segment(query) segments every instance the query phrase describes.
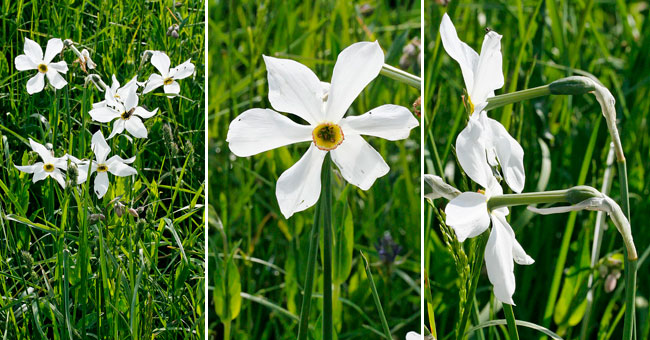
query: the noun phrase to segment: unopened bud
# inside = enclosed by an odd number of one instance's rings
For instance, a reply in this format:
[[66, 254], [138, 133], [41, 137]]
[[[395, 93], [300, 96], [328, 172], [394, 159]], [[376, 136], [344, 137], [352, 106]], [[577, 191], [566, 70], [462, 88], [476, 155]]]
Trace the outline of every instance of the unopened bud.
[[122, 217], [125, 211], [125, 205], [118, 201], [117, 200], [114, 204], [114, 209], [115, 213], [118, 217]]
[[100, 213], [101, 214], [91, 214], [88, 218], [90, 222], [95, 222], [100, 220], [104, 220], [105, 218], [105, 216], [104, 215]]
[[595, 82], [591, 79], [587, 77], [581, 76], [572, 76], [557, 80], [549, 84], [549, 89], [551, 94], [558, 95], [576, 95], [585, 94], [595, 90]]
[[137, 210], [133, 208], [129, 208], [127, 211], [130, 215], [136, 218], [140, 217], [139, 216]]
[[[440, 177], [435, 175], [425, 174], [424, 179], [425, 183], [429, 185], [425, 187], [425, 197], [433, 200], [438, 198], [443, 197], [449, 200], [452, 200], [462, 193], [459, 190], [448, 184]], [[428, 188], [431, 191], [427, 191]]]

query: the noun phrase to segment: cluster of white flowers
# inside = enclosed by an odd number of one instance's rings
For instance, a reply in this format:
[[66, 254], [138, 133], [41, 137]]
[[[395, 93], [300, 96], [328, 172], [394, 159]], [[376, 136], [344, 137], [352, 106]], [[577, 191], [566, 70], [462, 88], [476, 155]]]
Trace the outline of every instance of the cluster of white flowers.
[[383, 105], [361, 115], [344, 117], [349, 107], [366, 86], [377, 77], [384, 63], [384, 53], [377, 42], [360, 42], [351, 45], [340, 53], [334, 67], [331, 83], [321, 82], [309, 68], [295, 61], [264, 56], [268, 74], [269, 100], [273, 108], [281, 112], [288, 112], [309, 123], [300, 124], [286, 116], [270, 109], [255, 108], [245, 111], [231, 122], [227, 137], [230, 150], [239, 157], [247, 157], [283, 146], [301, 142], [310, 142], [310, 146], [302, 158], [279, 177], [276, 188], [276, 194], [282, 214], [287, 218], [314, 205], [318, 200], [321, 189], [321, 168], [326, 155], [330, 151], [332, 159], [348, 182], [364, 190], [368, 190], [376, 179], [388, 173], [389, 167], [381, 156], [361, 135], [375, 136], [393, 141], [407, 138], [411, 129], [420, 124], [406, 107], [395, 105]]
[[515, 238], [514, 232], [506, 219], [510, 211], [506, 208], [488, 210], [487, 201], [490, 196], [504, 194], [497, 177], [503, 177], [506, 183], [514, 192], [519, 193], [523, 190], [525, 181], [523, 162], [524, 151], [517, 141], [513, 138], [499, 122], [488, 117], [485, 109], [488, 103], [487, 99], [494, 96], [494, 91], [504, 86], [504, 78], [502, 68], [501, 35], [491, 30], [487, 33], [483, 42], [480, 55], [465, 43], [460, 40], [450, 19], [446, 13], [441, 23], [440, 30], [443, 46], [449, 55], [459, 63], [468, 94], [467, 102], [470, 112], [468, 125], [459, 134], [456, 141], [456, 151], [459, 163], [467, 175], [484, 189], [479, 192], [467, 192], [453, 195], [445, 210], [447, 224], [453, 228], [460, 242], [468, 238], [480, 235], [492, 224], [492, 228], [485, 250], [485, 258], [489, 280], [493, 284], [495, 297], [505, 303], [515, 305], [512, 296], [515, 290], [514, 262], [525, 265], [534, 263], [533, 259], [527, 255]]
[[[148, 132], [142, 120], [151, 118], [158, 112], [158, 108], [149, 111], [138, 105], [140, 97], [162, 86], [166, 95], [172, 97], [180, 94], [180, 84], [176, 81], [193, 75], [195, 68], [189, 60], [170, 70], [170, 58], [162, 51], [149, 51], [152, 64], [161, 74], [151, 74], [146, 82], [139, 83], [136, 76], [122, 87], [114, 74], [112, 78], [112, 86], [103, 88], [105, 93], [104, 100], [93, 104], [91, 109], [88, 113], [93, 120], [102, 123], [114, 122], [108, 140], [126, 131], [136, 138], [147, 138]], [[77, 184], [84, 183], [92, 173], [96, 173], [93, 190], [100, 199], [105, 195], [110, 184], [108, 173], [121, 177], [136, 175], [138, 171], [129, 165], [135, 161], [135, 157], [124, 159], [117, 155], [107, 158], [111, 150], [102, 132], [99, 130], [92, 135], [91, 148], [95, 156], [95, 160], [82, 160], [67, 154], [61, 157], [57, 157], [43, 145], [29, 139], [32, 148], [43, 160], [32, 165], [22, 166], [14, 165], [18, 170], [34, 175], [31, 181], [36, 182], [52, 176], [61, 186], [65, 187], [65, 179], [62, 171], [68, 170], [68, 163], [74, 164], [78, 169]], [[26, 87], [29, 95], [43, 91], [45, 75], [54, 89], [61, 89], [69, 83], [59, 73], [67, 73], [68, 65], [64, 60], [52, 62], [55, 57], [63, 52], [64, 42], [57, 38], [49, 40], [44, 55], [40, 45], [25, 37], [24, 54], [15, 57], [15, 66], [18, 71], [37, 70], [37, 74], [28, 81]], [[97, 65], [91, 60], [89, 51], [85, 49], [80, 52], [70, 44], [71, 48], [78, 57], [77, 61], [85, 72], [89, 69], [95, 69]], [[144, 87], [142, 92], [138, 94], [139, 87]]]

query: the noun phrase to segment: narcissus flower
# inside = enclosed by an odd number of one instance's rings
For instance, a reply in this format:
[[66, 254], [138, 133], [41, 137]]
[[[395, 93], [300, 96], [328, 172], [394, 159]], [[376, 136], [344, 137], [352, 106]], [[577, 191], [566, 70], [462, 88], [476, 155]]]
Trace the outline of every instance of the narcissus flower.
[[122, 87], [116, 77], [113, 73], [111, 87], [106, 89], [105, 94], [105, 100], [92, 104], [92, 108], [96, 108], [108, 106], [115, 106], [117, 102], [124, 104], [126, 99], [131, 95], [136, 93], [138, 86], [137, 76], [134, 77]]
[[107, 143], [101, 131], [97, 131], [92, 137], [91, 146], [95, 156], [95, 160], [83, 162], [80, 162], [78, 184], [80, 184], [86, 181], [89, 173], [88, 167], [90, 166], [90, 174], [97, 172], [94, 183], [94, 191], [99, 198], [102, 198], [106, 193], [110, 184], [108, 174], [109, 172], [115, 176], [124, 177], [137, 174], [137, 170], [127, 164], [135, 162], [135, 157], [127, 159], [123, 159], [119, 156], [115, 155], [107, 159], [111, 149]]
[[93, 108], [89, 113], [92, 119], [103, 123], [107, 123], [115, 120], [112, 131], [108, 138], [109, 139], [122, 132], [126, 129], [133, 137], [140, 138], [146, 138], [148, 134], [143, 122], [141, 118], [146, 119], [155, 115], [159, 109], [157, 108], [152, 111], [148, 111], [138, 105], [138, 97], [134, 89], [125, 91], [126, 98], [122, 101], [113, 100], [109, 97], [105, 102], [107, 106]]
[[39, 93], [44, 87], [44, 79], [46, 75], [50, 83], [54, 88], [59, 89], [63, 88], [68, 82], [58, 73], [67, 73], [68, 69], [66, 61], [52, 62], [55, 56], [61, 52], [64, 46], [62, 40], [57, 38], [49, 40], [44, 55], [42, 49], [35, 41], [25, 38], [24, 50], [24, 54], [18, 55], [15, 59], [15, 66], [18, 71], [37, 70], [37, 74], [28, 80], [26, 87], [28, 94]]
[[48, 177], [52, 178], [60, 184], [62, 188], [65, 188], [65, 178], [61, 170], [66, 170], [68, 157], [67, 156], [61, 157], [54, 157], [53, 152], [47, 149], [45, 146], [34, 141], [30, 137], [29, 142], [31, 147], [40, 157], [42, 161], [32, 165], [22, 166], [14, 165], [19, 171], [27, 173], [33, 174], [32, 182], [35, 183]]
[[281, 175], [276, 185], [276, 194], [282, 214], [287, 218], [314, 205], [318, 200], [321, 188], [320, 174], [325, 155], [330, 152], [333, 161], [341, 171], [341, 175], [350, 183], [364, 190], [370, 189], [375, 180], [389, 172], [389, 167], [378, 152], [360, 136], [363, 135], [375, 136], [394, 141], [407, 138], [411, 129], [420, 125], [407, 108], [395, 105], [384, 105], [358, 116], [343, 117], [354, 100], [361, 92], [379, 73], [384, 63], [384, 54], [377, 42], [362, 42], [351, 45], [339, 54], [333, 73], [331, 84], [323, 84], [309, 68], [295, 61], [264, 56], [268, 74], [269, 100], [274, 109], [292, 114], [306, 121], [307, 125], [297, 123], [288, 117], [269, 109], [250, 109], [235, 118], [230, 125], [227, 138], [231, 152], [240, 157], [246, 157], [283, 146], [301, 142], [310, 142], [310, 147], [299, 161]]
[[487, 205], [488, 197], [502, 194], [502, 189], [494, 179], [484, 192], [466, 192], [462, 193], [448, 203], [445, 209], [446, 217], [446, 224], [453, 228], [460, 243], [466, 239], [480, 235], [490, 226], [490, 220], [492, 224], [492, 229], [484, 253], [489, 280], [493, 285], [494, 294], [501, 302], [515, 305], [512, 296], [515, 290], [514, 262], [523, 265], [531, 265], [535, 260], [528, 256], [516, 239], [514, 232], [506, 220], [509, 210], [505, 207], [489, 211]]
[[173, 95], [178, 95], [180, 92], [180, 85], [176, 80], [184, 79], [190, 76], [194, 73], [195, 67], [190, 61], [190, 59], [174, 68], [170, 68], [170, 59], [164, 52], [158, 51], [154, 51], [151, 57], [151, 62], [161, 74], [151, 74], [146, 83], [143, 93], [147, 93], [152, 91], [161, 86], [163, 86], [165, 93], [170, 97]]
[[494, 119], [489, 118], [484, 110], [487, 104], [487, 98], [494, 96], [494, 91], [502, 87], [504, 83], [502, 68], [502, 57], [500, 43], [502, 36], [493, 31], [489, 31], [484, 39], [480, 55], [459, 39], [455, 28], [448, 15], [444, 14], [440, 28], [441, 40], [445, 49], [450, 56], [459, 63], [469, 97], [467, 101], [471, 112], [468, 125], [457, 137], [456, 145], [458, 158], [460, 164], [470, 178], [482, 186], [487, 187], [494, 175], [494, 170], [500, 165], [506, 182], [513, 191], [520, 193], [523, 189], [525, 181], [525, 173], [523, 165], [523, 150], [517, 141], [511, 137], [502, 125]]

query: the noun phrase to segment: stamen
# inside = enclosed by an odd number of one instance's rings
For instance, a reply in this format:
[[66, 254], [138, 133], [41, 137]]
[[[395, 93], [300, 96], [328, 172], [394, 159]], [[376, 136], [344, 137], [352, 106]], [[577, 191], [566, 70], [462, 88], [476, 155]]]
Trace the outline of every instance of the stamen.
[[108, 167], [104, 164], [99, 164], [97, 167], [97, 172], [99, 173], [106, 172], [108, 171]]
[[55, 168], [53, 164], [49, 163], [47, 163], [43, 165], [43, 167], [44, 171], [49, 172], [55, 171], [54, 170]]
[[48, 66], [45, 64], [39, 64], [37, 67], [38, 71], [42, 73], [47, 73], [48, 69]]
[[126, 111], [121, 114], [121, 118], [124, 120], [129, 120], [132, 115], [135, 109], [134, 107], [132, 110]]
[[340, 126], [332, 123], [327, 122], [319, 124], [313, 131], [312, 135], [314, 143], [319, 149], [327, 151], [335, 149], [339, 145], [343, 142], [344, 138], [344, 134]]
[[164, 85], [171, 85], [173, 83], [174, 79], [170, 77], [166, 78], [165, 78], [163, 82]]

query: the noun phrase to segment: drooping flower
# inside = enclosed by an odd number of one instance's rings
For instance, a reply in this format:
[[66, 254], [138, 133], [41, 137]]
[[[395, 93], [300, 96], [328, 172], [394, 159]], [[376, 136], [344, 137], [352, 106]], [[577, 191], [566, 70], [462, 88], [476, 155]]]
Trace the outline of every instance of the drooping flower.
[[54, 157], [53, 152], [47, 149], [45, 146], [34, 141], [30, 137], [29, 142], [31, 147], [40, 157], [42, 161], [34, 163], [33, 165], [22, 166], [14, 165], [19, 171], [27, 173], [33, 174], [32, 182], [35, 183], [48, 177], [52, 178], [60, 184], [62, 188], [65, 188], [65, 178], [61, 170], [67, 170], [67, 156], [61, 157]]
[[61, 61], [53, 63], [52, 61], [56, 55], [60, 53], [64, 47], [61, 39], [55, 38], [49, 40], [44, 55], [42, 49], [35, 41], [25, 38], [24, 50], [24, 54], [18, 55], [15, 59], [15, 66], [18, 71], [37, 70], [37, 74], [28, 80], [26, 87], [29, 94], [37, 93], [43, 90], [44, 86], [44, 79], [46, 75], [50, 83], [54, 88], [59, 89], [63, 88], [68, 82], [58, 73], [67, 73], [68, 69], [67, 65], [65, 61]]
[[487, 99], [494, 96], [494, 91], [502, 87], [504, 83], [502, 68], [502, 57], [500, 43], [502, 36], [493, 31], [489, 31], [484, 39], [480, 55], [459, 39], [455, 27], [446, 13], [440, 26], [441, 40], [446, 51], [460, 66], [469, 98], [467, 98], [471, 113], [467, 127], [457, 137], [456, 145], [458, 158], [460, 164], [470, 178], [482, 186], [487, 187], [494, 175], [494, 169], [500, 166], [507, 184], [515, 192], [520, 193], [523, 189], [525, 181], [525, 173], [523, 165], [523, 150], [517, 141], [511, 137], [502, 125], [497, 121], [488, 117], [484, 109], [487, 104]]
[[94, 62], [91, 58], [90, 56], [90, 52], [86, 49], [83, 49], [81, 52], [83, 59], [80, 58], [80, 62], [82, 62], [85, 66], [86, 68], [91, 69], [95, 69], [97, 65]]
[[491, 220], [492, 226], [484, 255], [489, 279], [492, 284], [495, 296], [502, 302], [514, 305], [513, 296], [515, 289], [514, 262], [523, 265], [531, 265], [535, 260], [528, 256], [516, 239], [514, 233], [506, 218], [510, 211], [504, 207], [489, 211], [487, 204], [489, 197], [502, 194], [502, 189], [494, 179], [484, 193], [468, 192], [462, 193], [448, 203], [445, 209], [446, 217], [446, 224], [453, 228], [460, 243], [466, 239], [480, 235], [490, 226]]
[[138, 105], [138, 97], [134, 89], [130, 89], [125, 91], [126, 98], [122, 101], [112, 99], [108, 96], [105, 102], [107, 106], [93, 108], [89, 113], [92, 119], [104, 123], [108, 123], [115, 120], [112, 131], [108, 138], [109, 139], [122, 132], [126, 129], [133, 137], [140, 138], [147, 138], [148, 133], [141, 118], [147, 119], [155, 115], [159, 109], [157, 108], [152, 111], [148, 111]]
[[105, 94], [105, 100], [92, 104], [92, 108], [96, 108], [108, 106], [115, 106], [117, 102], [124, 104], [126, 99], [131, 95], [136, 93], [138, 86], [137, 75], [135, 76], [128, 82], [124, 86], [120, 86], [120, 82], [118, 81], [116, 76], [113, 73], [111, 87], [106, 89]]
[[194, 73], [195, 67], [190, 61], [190, 59], [174, 68], [169, 69], [171, 63], [169, 57], [164, 52], [158, 51], [154, 51], [151, 57], [151, 62], [161, 74], [151, 74], [146, 83], [143, 93], [147, 93], [152, 91], [161, 86], [163, 86], [165, 93], [170, 97], [180, 94], [180, 85], [176, 80], [184, 79], [190, 76]]
[[111, 150], [104, 137], [101, 131], [97, 131], [92, 137], [91, 146], [95, 156], [95, 160], [83, 162], [80, 162], [78, 184], [85, 182], [88, 178], [89, 171], [88, 167], [90, 166], [90, 174], [97, 172], [94, 183], [94, 191], [99, 198], [102, 198], [106, 193], [110, 184], [108, 174], [109, 172], [115, 176], [124, 177], [138, 174], [137, 170], [127, 164], [135, 162], [135, 157], [127, 159], [123, 159], [119, 156], [115, 155], [109, 158], [107, 158]]
[[268, 74], [269, 100], [274, 109], [292, 114], [305, 120], [309, 125], [298, 124], [286, 116], [269, 109], [250, 109], [235, 118], [230, 125], [227, 138], [231, 152], [240, 157], [246, 157], [283, 146], [301, 142], [310, 142], [310, 147], [299, 161], [281, 175], [276, 185], [276, 194], [282, 214], [288, 218], [296, 212], [309, 208], [317, 202], [321, 188], [320, 174], [325, 155], [330, 152], [333, 161], [341, 171], [341, 175], [350, 183], [364, 190], [370, 189], [375, 180], [389, 172], [389, 167], [378, 152], [360, 136], [369, 135], [395, 141], [407, 138], [411, 129], [420, 125], [407, 108], [396, 105], [383, 105], [359, 116], [343, 117], [354, 100], [361, 92], [379, 73], [384, 62], [384, 54], [377, 42], [359, 42], [348, 47], [339, 54], [333, 73], [331, 84], [321, 83], [317, 76], [307, 67], [295, 61], [264, 56]]

